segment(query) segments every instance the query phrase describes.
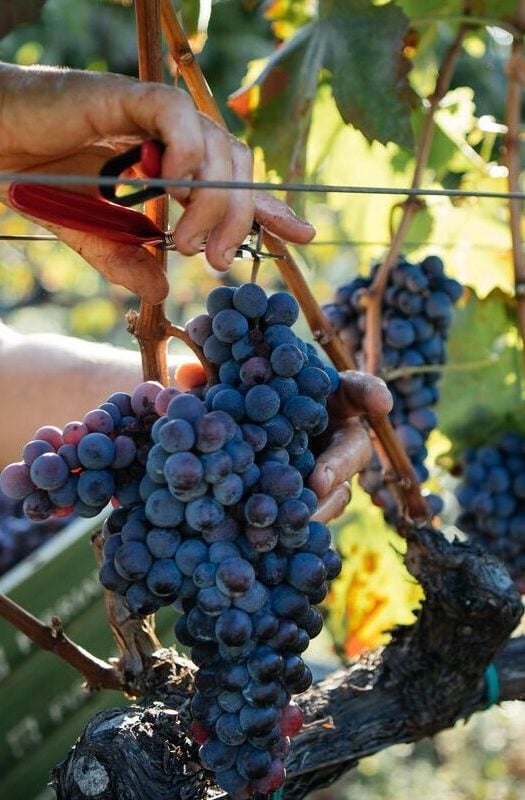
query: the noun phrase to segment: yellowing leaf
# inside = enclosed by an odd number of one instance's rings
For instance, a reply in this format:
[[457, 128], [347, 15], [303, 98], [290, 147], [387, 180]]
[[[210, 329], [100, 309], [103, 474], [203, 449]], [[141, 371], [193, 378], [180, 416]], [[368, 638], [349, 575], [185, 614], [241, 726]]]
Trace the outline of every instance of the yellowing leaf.
[[399, 624], [411, 624], [414, 620], [413, 612], [419, 605], [423, 596], [421, 588], [409, 574], [404, 566], [401, 553], [405, 550], [405, 542], [387, 526], [380, 511], [372, 505], [369, 496], [355, 485], [350, 510], [339, 529], [337, 543], [343, 559], [342, 573], [332, 584], [330, 593], [326, 603], [328, 629], [333, 637], [336, 649], [347, 658], [354, 658], [364, 651], [375, 648], [389, 640], [388, 631]]

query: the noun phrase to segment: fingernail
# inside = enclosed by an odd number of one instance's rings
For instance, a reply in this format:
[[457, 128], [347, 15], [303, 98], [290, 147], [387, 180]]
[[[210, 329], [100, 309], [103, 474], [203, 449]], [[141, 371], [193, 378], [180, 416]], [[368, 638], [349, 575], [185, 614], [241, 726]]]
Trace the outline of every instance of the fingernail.
[[198, 252], [202, 251], [204, 248], [204, 238], [202, 235], [193, 238], [189, 244], [189, 249]]
[[223, 254], [224, 261], [228, 264], [230, 264], [233, 262], [237, 252], [237, 248], [231, 248], [226, 250]]
[[332, 487], [334, 483], [335, 479], [335, 473], [331, 467], [326, 467], [323, 473], [326, 483], [326, 490], [329, 491]]

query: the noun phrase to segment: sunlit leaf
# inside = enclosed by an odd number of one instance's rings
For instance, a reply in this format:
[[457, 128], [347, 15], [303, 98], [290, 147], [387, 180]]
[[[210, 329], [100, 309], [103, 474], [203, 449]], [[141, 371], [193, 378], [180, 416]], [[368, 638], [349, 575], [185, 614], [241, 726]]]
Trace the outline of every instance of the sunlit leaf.
[[267, 165], [283, 176], [300, 178], [304, 167], [304, 148], [310, 125], [312, 106], [320, 82], [329, 82], [338, 109], [344, 121], [360, 129], [369, 141], [396, 141], [407, 146], [411, 145], [410, 108], [414, 98], [407, 81], [409, 62], [402, 56], [403, 38], [407, 28], [407, 20], [395, 5], [375, 6], [365, 0], [323, 0], [319, 7], [319, 18], [301, 29], [274, 53], [258, 76], [230, 97], [229, 104], [249, 124], [249, 141], [251, 145], [261, 145], [265, 152]]
[[306, 140], [310, 126], [312, 106], [317, 89], [319, 72], [323, 64], [325, 41], [315, 35], [313, 26], [307, 26], [282, 47], [267, 63], [264, 69], [256, 79], [230, 97], [228, 105], [250, 124], [249, 142], [253, 146], [259, 145], [264, 149], [266, 165], [289, 179], [303, 173]]
[[449, 358], [449, 368], [445, 369], [441, 383], [441, 397], [437, 411], [440, 429], [453, 443], [455, 450], [484, 443], [506, 425], [506, 420], [515, 416], [523, 418], [523, 378], [521, 364], [521, 354], [515, 322], [513, 305], [501, 291], [496, 290], [483, 300], [478, 299], [473, 292], [468, 292], [465, 300], [459, 304], [448, 344]]

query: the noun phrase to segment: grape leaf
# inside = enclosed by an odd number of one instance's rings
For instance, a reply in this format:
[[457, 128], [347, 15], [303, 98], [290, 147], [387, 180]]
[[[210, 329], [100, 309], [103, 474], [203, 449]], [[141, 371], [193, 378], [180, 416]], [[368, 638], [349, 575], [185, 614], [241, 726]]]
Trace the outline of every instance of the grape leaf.
[[423, 597], [422, 589], [406, 571], [401, 556], [406, 547], [405, 543], [384, 521], [381, 511], [372, 505], [369, 496], [355, 484], [352, 489], [352, 502], [349, 511], [338, 528], [337, 544], [343, 558], [343, 568], [339, 577], [332, 582], [330, 592], [325, 605], [327, 628], [333, 639], [337, 651], [346, 658], [354, 658], [365, 650], [374, 649], [389, 640], [387, 632], [397, 625], [410, 624], [414, 621], [414, 612]]
[[361, 130], [368, 140], [391, 141], [410, 147], [413, 141], [410, 116], [414, 95], [407, 81], [409, 62], [402, 56], [403, 38], [407, 28], [407, 21], [401, 11], [392, 4], [375, 6], [367, 0], [320, 0], [318, 20], [304, 26], [271, 56], [260, 73], [230, 97], [229, 106], [249, 124], [249, 145], [262, 145], [268, 167], [274, 169], [282, 176], [297, 178], [304, 170], [306, 140], [310, 126], [312, 107], [319, 86], [328, 83], [342, 118]]
[[228, 106], [249, 123], [251, 129], [248, 139], [251, 147], [259, 145], [263, 148], [267, 166], [291, 180], [303, 174], [306, 142], [310, 125], [312, 108], [317, 88], [318, 74], [323, 62], [324, 40], [313, 35], [311, 25], [303, 28], [277, 51], [254, 81], [229, 97]]
[[414, 143], [410, 121], [410, 109], [414, 102], [414, 96], [407, 83], [407, 76], [410, 66], [408, 61], [402, 56], [403, 38], [407, 30], [407, 19], [393, 4], [374, 6], [365, 0], [326, 0], [320, 4], [321, 19], [320, 23], [325, 29], [330, 45], [327, 49], [325, 65], [332, 75], [331, 83], [336, 104], [344, 120], [360, 129], [369, 141], [376, 139], [384, 144], [390, 141], [409, 147]]
[[495, 290], [482, 301], [469, 290], [457, 309], [448, 345], [450, 369], [445, 369], [441, 383], [441, 397], [437, 410], [440, 431], [453, 442], [453, 452], [461, 451], [467, 447], [483, 444], [506, 427], [513, 418], [523, 417], [521, 357], [514, 315], [514, 308], [508, 297], [499, 290]]

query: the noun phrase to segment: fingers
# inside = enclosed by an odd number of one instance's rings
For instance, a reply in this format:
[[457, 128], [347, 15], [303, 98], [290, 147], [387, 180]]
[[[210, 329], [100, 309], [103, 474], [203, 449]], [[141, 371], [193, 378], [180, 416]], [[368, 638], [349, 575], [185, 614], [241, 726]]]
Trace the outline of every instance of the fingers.
[[363, 469], [369, 461], [372, 453], [369, 437], [360, 420], [356, 419], [348, 419], [337, 428], [332, 435], [326, 448], [318, 458], [315, 467], [308, 480], [308, 485], [322, 501], [333, 489]]
[[326, 524], [332, 520], [338, 518], [343, 513], [351, 498], [351, 491], [349, 483], [345, 482], [338, 486], [328, 495], [321, 501], [319, 506], [312, 519]]
[[315, 228], [305, 220], [295, 215], [291, 208], [267, 192], [259, 191], [255, 193], [255, 218], [257, 222], [273, 234], [286, 241], [299, 244], [308, 243], [316, 234]]
[[[241, 189], [229, 191], [227, 211], [223, 218], [215, 228], [209, 234], [206, 247], [206, 255], [209, 262], [217, 269], [225, 270], [230, 266], [235, 256], [236, 251], [250, 232], [253, 224], [254, 212], [254, 196], [252, 190]], [[232, 176], [235, 181], [251, 181], [253, 172], [253, 157], [251, 151], [232, 137]]]
[[51, 230], [66, 244], [72, 248], [97, 270], [108, 281], [122, 286], [141, 297], [146, 303], [157, 304], [163, 301], [168, 294], [169, 286], [165, 272], [152, 254], [145, 248], [113, 242], [93, 235], [56, 226], [45, 225]]
[[[175, 230], [176, 247], [184, 254], [193, 255], [202, 248], [203, 241], [207, 239], [206, 254], [211, 266], [223, 271], [230, 266], [236, 250], [249, 233], [254, 217], [264, 227], [284, 240], [297, 243], [307, 243], [316, 234], [313, 226], [295, 215], [289, 207], [267, 193], [259, 192], [255, 194], [250, 190], [195, 189], [191, 191], [173, 189], [170, 193], [178, 200], [188, 205]], [[206, 180], [225, 180], [252, 181], [253, 155], [245, 146], [204, 115], [188, 112], [183, 121], [186, 130], [181, 130], [181, 119], [177, 109], [163, 111], [159, 116], [159, 130], [166, 147], [163, 158], [162, 176], [168, 178], [196, 178]]]
[[[192, 189], [183, 214], [175, 228], [174, 239], [178, 250], [185, 255], [193, 255], [200, 251], [210, 232], [225, 218], [228, 208], [230, 191], [225, 189]], [[197, 179], [216, 181], [232, 181], [233, 170], [230, 140], [221, 129], [209, 120], [203, 118], [202, 124], [205, 135], [205, 154], [198, 168], [193, 175]]]
[[372, 375], [355, 371], [346, 371], [341, 374], [341, 382], [339, 388], [329, 399], [329, 408], [331, 420], [344, 420], [351, 416], [363, 414], [371, 416], [383, 416], [391, 412], [393, 400], [390, 393], [384, 381]]

